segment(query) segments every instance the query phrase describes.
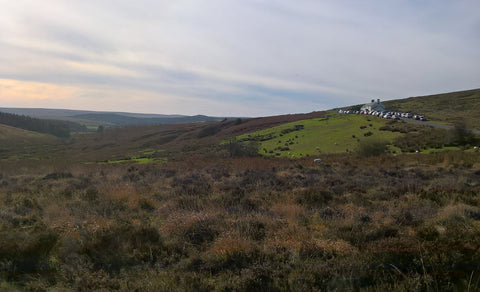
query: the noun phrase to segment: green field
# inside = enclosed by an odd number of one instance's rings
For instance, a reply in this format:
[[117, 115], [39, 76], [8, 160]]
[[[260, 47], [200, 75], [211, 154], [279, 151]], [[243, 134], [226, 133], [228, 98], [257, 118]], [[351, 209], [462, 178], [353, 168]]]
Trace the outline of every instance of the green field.
[[[381, 131], [378, 129], [388, 121], [381, 118], [371, 116], [338, 114], [331, 111], [326, 118], [320, 119], [312, 119], [294, 122], [271, 128], [243, 135], [236, 138], [240, 141], [259, 141], [260, 145], [259, 150], [262, 155], [288, 157], [298, 157], [311, 156], [326, 153], [338, 153], [353, 152], [360, 141], [368, 139], [379, 139], [390, 141], [402, 134], [397, 132]], [[299, 129], [302, 125], [304, 129]]]

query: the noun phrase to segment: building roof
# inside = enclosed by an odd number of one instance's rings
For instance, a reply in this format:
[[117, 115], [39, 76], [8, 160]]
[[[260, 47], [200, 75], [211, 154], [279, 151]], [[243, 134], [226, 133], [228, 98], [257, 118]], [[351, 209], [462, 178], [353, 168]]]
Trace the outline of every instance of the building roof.
[[363, 105], [361, 109], [363, 110], [367, 109], [370, 111], [385, 111], [386, 109], [386, 107], [378, 100], [364, 105]]

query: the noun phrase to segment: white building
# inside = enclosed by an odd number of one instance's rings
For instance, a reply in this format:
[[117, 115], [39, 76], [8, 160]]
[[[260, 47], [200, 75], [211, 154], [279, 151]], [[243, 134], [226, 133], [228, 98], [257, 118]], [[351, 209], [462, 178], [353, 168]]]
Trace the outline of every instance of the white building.
[[373, 100], [372, 101], [371, 103], [368, 103], [364, 105], [361, 107], [361, 111], [365, 111], [372, 112], [374, 111], [379, 112], [386, 112], [386, 108], [380, 101], [380, 99], [377, 99], [377, 101]]

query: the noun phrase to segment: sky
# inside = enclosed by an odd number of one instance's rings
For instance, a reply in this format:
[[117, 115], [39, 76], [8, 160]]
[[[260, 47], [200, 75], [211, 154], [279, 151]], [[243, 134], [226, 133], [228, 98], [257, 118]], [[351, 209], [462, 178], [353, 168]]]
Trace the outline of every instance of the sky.
[[293, 113], [303, 113], [368, 102], [375, 97], [385, 100], [470, 89], [480, 88], [480, 1], [474, 0], [203, 0], [0, 0], [0, 107], [33, 107], [171, 114], [226, 116], [262, 116]]

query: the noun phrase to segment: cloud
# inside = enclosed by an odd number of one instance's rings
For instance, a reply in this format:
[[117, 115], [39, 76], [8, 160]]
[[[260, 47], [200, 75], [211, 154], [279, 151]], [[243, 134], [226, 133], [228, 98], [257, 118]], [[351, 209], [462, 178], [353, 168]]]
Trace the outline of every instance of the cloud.
[[141, 77], [142, 75], [141, 73], [116, 66], [105, 64], [92, 63], [80, 62], [69, 61], [64, 64], [69, 68], [67, 69], [78, 72], [90, 74], [95, 75], [119, 76], [134, 77]]
[[[450, 1], [383, 1], [369, 0], [360, 2], [351, 0], [325, 1], [303, 0], [299, 1], [222, 0], [140, 1], [73, 1], [67, 0], [42, 2], [26, 1], [8, 1], [0, 14], [0, 77], [76, 88], [83, 94], [72, 95], [70, 104], [89, 108], [87, 96], [96, 96], [90, 107], [125, 111], [133, 108], [149, 110], [154, 107], [161, 113], [204, 113], [222, 115], [227, 112], [245, 116], [306, 111], [358, 103], [374, 98], [389, 99], [479, 87], [480, 59], [478, 31], [480, 27], [480, 2], [474, 0]], [[115, 96], [122, 96], [122, 102], [115, 102]], [[59, 105], [52, 101], [52, 107]]]
[[33, 106], [46, 101], [50, 102], [54, 101], [67, 100], [74, 96], [78, 89], [70, 86], [61, 86], [54, 84], [35, 82], [29, 82], [16, 80], [0, 79], [0, 94], [3, 104], [21, 104], [25, 106]]

